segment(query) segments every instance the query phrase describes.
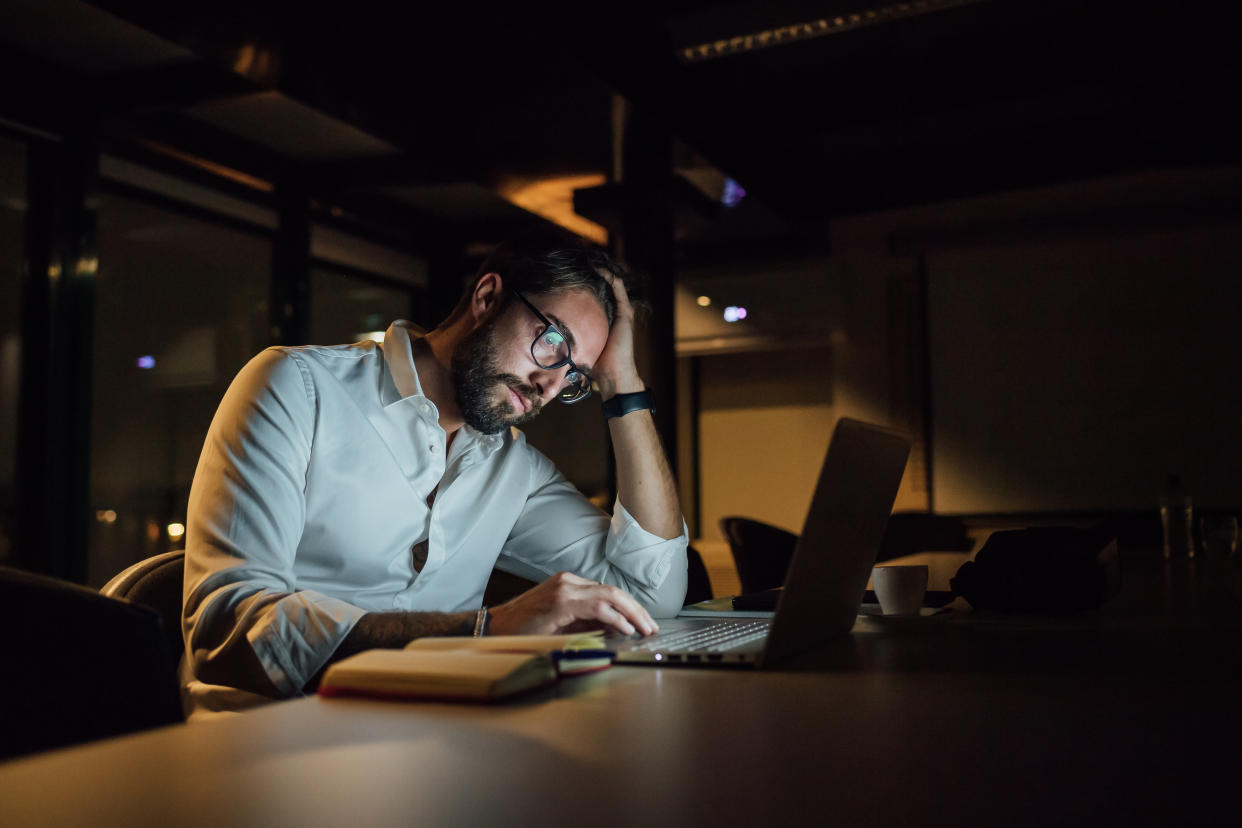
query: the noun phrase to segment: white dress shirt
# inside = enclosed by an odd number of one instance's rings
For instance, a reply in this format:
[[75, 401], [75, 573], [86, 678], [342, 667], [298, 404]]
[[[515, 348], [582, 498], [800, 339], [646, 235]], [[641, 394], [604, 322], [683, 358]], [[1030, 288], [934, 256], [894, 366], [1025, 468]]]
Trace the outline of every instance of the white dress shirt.
[[463, 611], [478, 608], [494, 565], [536, 581], [565, 570], [625, 589], [658, 618], [674, 615], [685, 598], [687, 533], [669, 541], [645, 531], [617, 501], [611, 518], [588, 502], [516, 428], [488, 436], [463, 426], [448, 452], [436, 405], [424, 395], [415, 369], [410, 337], [421, 332], [400, 320], [387, 329], [382, 347], [373, 342], [331, 347], [272, 347], [252, 359], [235, 377], [212, 422], [194, 479], [189, 500], [183, 621], [191, 695], [199, 706], [220, 707], [210, 699], [211, 661], [246, 641], [274, 685], [285, 695], [296, 694], [317, 673], [363, 614], [372, 611]]

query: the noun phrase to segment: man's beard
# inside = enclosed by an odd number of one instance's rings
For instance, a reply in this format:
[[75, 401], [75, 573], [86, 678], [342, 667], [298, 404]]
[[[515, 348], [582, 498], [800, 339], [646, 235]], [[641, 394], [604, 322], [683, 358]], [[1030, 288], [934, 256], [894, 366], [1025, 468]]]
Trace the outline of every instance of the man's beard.
[[[495, 434], [512, 425], [518, 425], [534, 418], [542, 408], [535, 389], [522, 383], [517, 377], [499, 372], [499, 349], [495, 341], [495, 324], [491, 321], [467, 335], [454, 351], [451, 360], [451, 372], [457, 404], [467, 425], [483, 434]], [[498, 384], [510, 388], [529, 401], [531, 407], [525, 414], [517, 415], [507, 397], [498, 402], [495, 398]]]

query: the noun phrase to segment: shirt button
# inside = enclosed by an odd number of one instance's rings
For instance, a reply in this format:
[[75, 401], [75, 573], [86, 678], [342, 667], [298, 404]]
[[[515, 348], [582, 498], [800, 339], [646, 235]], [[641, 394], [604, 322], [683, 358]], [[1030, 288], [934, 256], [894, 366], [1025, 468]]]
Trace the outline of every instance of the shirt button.
[[426, 403], [424, 402], [419, 404], [419, 410], [423, 413], [427, 413], [431, 407]]
[[433, 453], [437, 453], [439, 449], [438, 444], [432, 444], [430, 447], [430, 452]]

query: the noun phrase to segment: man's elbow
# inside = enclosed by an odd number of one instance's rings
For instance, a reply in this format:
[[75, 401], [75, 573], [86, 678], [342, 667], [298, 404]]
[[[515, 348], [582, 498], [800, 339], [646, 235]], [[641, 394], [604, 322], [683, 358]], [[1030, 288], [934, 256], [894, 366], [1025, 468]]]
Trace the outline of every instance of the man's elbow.
[[204, 650], [187, 650], [187, 656], [190, 660], [192, 673], [197, 680], [210, 684], [232, 687], [276, 699], [289, 695], [278, 688], [266, 671], [250, 644], [244, 639], [210, 653]]
[[667, 598], [651, 604], [647, 604], [646, 607], [651, 616], [656, 619], [666, 619], [675, 617], [684, 605], [684, 598], [685, 594], [683, 589], [680, 598]]
[[645, 590], [636, 597], [648, 612], [656, 619], [675, 617], [684, 605], [687, 582], [685, 575], [680, 573], [670, 573], [663, 584], [656, 590]]

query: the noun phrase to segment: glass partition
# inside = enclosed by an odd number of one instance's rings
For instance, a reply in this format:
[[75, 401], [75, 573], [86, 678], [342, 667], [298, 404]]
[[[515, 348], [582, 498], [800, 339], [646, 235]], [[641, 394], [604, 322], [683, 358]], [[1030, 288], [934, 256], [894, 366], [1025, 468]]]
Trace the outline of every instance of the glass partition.
[[204, 437], [221, 397], [240, 366], [268, 344], [268, 296], [272, 263], [272, 239], [261, 230], [252, 232], [113, 194], [102, 195], [98, 212], [99, 275], [97, 279], [94, 342], [91, 484], [92, 527], [88, 582], [98, 586], [133, 561], [182, 545], [188, 492]]
[[24, 238], [26, 203], [26, 148], [22, 143], [0, 136], [0, 565], [15, 564], [16, 510], [16, 463], [17, 429], [20, 370], [20, 291], [21, 271], [25, 247]]
[[309, 336], [312, 343], [331, 345], [352, 343], [382, 333], [395, 318], [411, 319], [412, 309], [411, 295], [417, 288], [363, 276], [344, 270], [320, 266], [312, 269], [311, 284]]

